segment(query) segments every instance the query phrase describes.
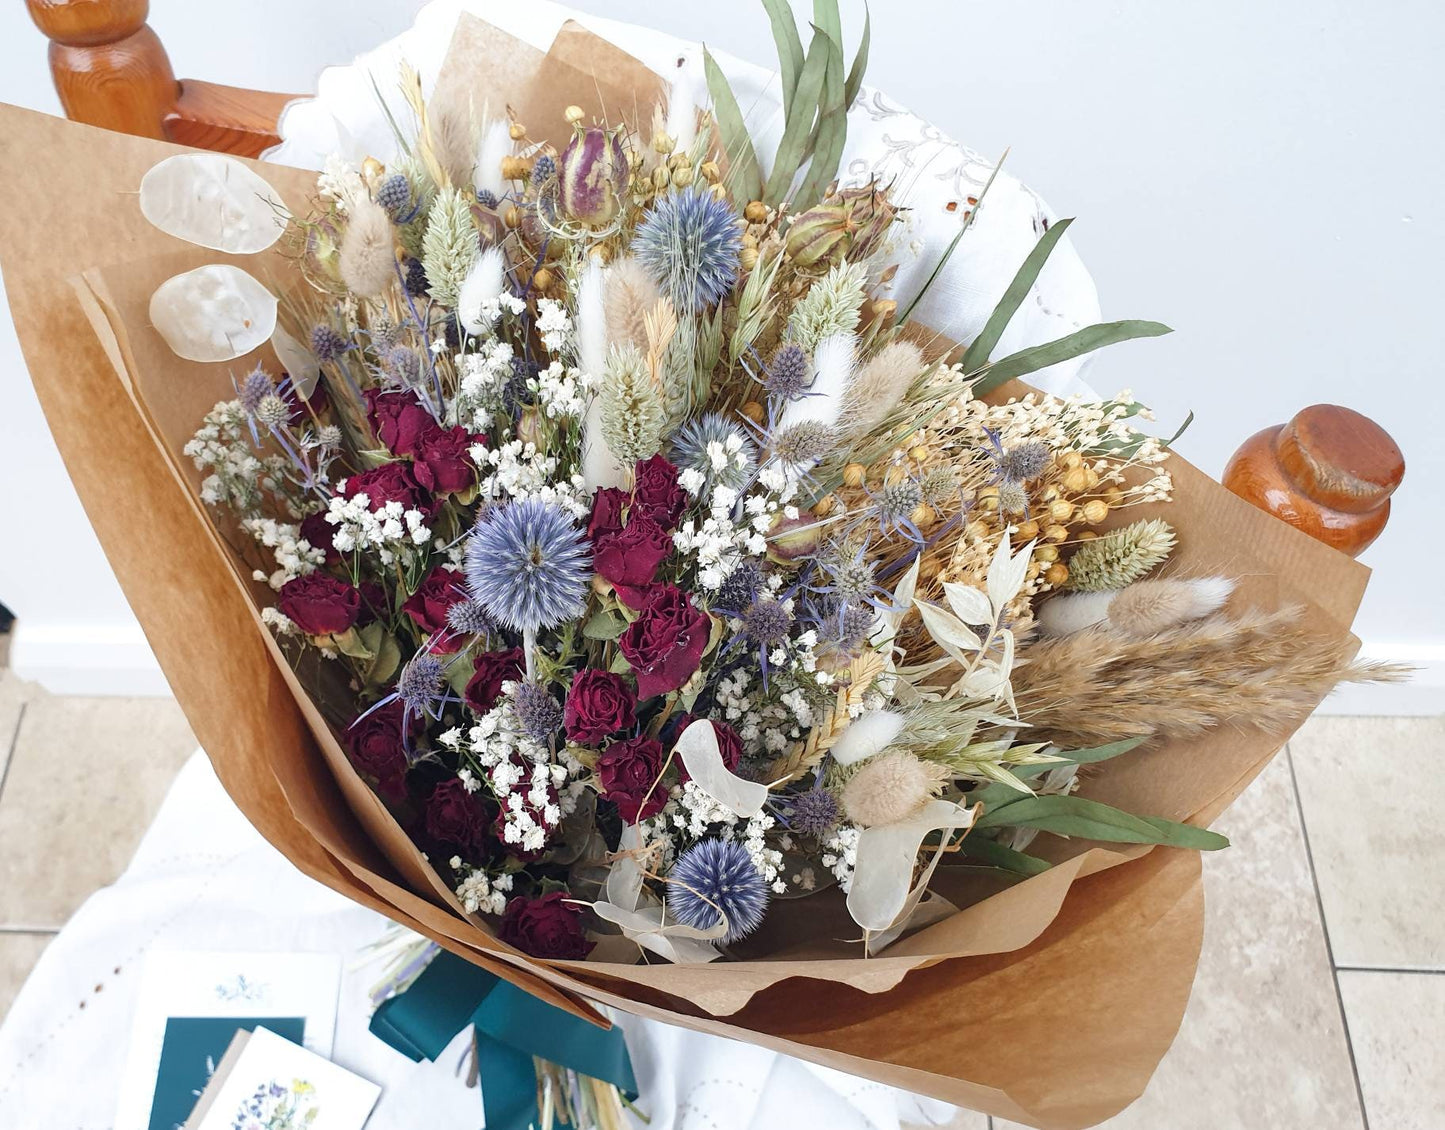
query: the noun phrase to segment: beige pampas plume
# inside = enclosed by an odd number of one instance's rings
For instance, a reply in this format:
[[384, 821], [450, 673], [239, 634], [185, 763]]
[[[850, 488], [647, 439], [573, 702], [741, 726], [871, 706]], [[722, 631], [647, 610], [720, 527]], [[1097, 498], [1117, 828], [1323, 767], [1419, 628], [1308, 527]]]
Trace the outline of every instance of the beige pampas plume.
[[846, 394], [841, 419], [844, 428], [850, 437], [860, 438], [869, 435], [895, 408], [925, 367], [921, 350], [911, 342], [896, 341], [885, 346], [857, 372]]
[[657, 285], [636, 258], [626, 258], [617, 262], [609, 271], [604, 292], [604, 301], [607, 341], [612, 346], [632, 345], [640, 351], [646, 350], [648, 345], [646, 318], [660, 300], [661, 293]]
[[478, 131], [469, 106], [462, 107], [449, 104], [439, 107], [434, 105], [429, 109], [427, 139], [436, 163], [445, 174], [447, 183], [455, 187], [471, 185], [478, 147]]
[[[1221, 609], [1235, 585], [1227, 578], [1206, 578], [1154, 580], [1142, 581], [1131, 585], [1112, 597], [1107, 606], [1107, 621], [1112, 629], [1133, 636], [1148, 636], [1211, 615]], [[1081, 597], [1095, 594], [1077, 594]]]
[[1051, 741], [1065, 748], [1085, 748], [1141, 736], [1196, 736], [1219, 724], [1233, 723], [1275, 732], [1289, 729], [1339, 682], [1397, 682], [1408, 674], [1402, 666], [1354, 661], [1355, 641], [1347, 635], [1327, 637], [1309, 632], [1302, 624], [1298, 607], [1269, 611], [1252, 610], [1237, 615], [1217, 614], [1147, 636], [1134, 637], [1100, 626], [1020, 648], [1011, 679], [1020, 718], [1033, 724], [1028, 732], [1032, 741]]
[[362, 297], [369, 298], [379, 296], [395, 277], [395, 257], [393, 225], [384, 209], [367, 197], [359, 197], [352, 204], [340, 245], [338, 265], [343, 281], [349, 290]]

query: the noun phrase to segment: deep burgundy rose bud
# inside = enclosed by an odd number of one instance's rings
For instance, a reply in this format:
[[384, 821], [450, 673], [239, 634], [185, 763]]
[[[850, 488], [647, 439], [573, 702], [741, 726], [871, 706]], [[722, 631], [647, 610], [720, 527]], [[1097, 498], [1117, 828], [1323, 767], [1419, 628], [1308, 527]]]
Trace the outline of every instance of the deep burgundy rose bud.
[[595, 544], [601, 536], [622, 530], [623, 524], [623, 510], [629, 503], [629, 495], [624, 491], [610, 487], [598, 490], [594, 496], [592, 508], [587, 527], [587, 537]]
[[363, 393], [366, 404], [368, 422], [384, 447], [394, 455], [403, 456], [415, 454], [417, 440], [428, 431], [437, 428], [437, 422], [413, 392], [370, 389]]
[[495, 852], [496, 844], [490, 830], [496, 814], [494, 806], [489, 806], [479, 794], [468, 793], [461, 780], [453, 777], [437, 785], [428, 798], [425, 815], [425, 827], [428, 837], [473, 863], [485, 862]]
[[525, 673], [523, 650], [519, 647], [506, 651], [482, 653], [475, 658], [474, 674], [466, 686], [463, 697], [477, 714], [484, 714], [492, 709], [501, 693], [503, 682], [521, 680]]
[[332, 563], [340, 558], [334, 547], [333, 538], [335, 527], [325, 520], [324, 513], [318, 512], [303, 518], [299, 527], [300, 536], [314, 548], [324, 552], [326, 564]]
[[621, 208], [621, 194], [628, 181], [630, 171], [619, 132], [593, 127], [578, 129], [558, 160], [558, 179], [557, 202], [559, 210], [565, 218], [595, 228], [604, 227], [616, 217]]
[[422, 631], [438, 636], [430, 650], [435, 654], [448, 654], [457, 649], [457, 636], [448, 630], [447, 611], [454, 604], [466, 599], [465, 578], [459, 571], [439, 566], [429, 574], [416, 591], [402, 606], [402, 610]]
[[698, 668], [709, 639], [711, 628], [708, 616], [694, 607], [688, 595], [674, 585], [658, 585], [647, 591], [638, 618], [619, 636], [618, 647], [636, 674], [639, 700], [679, 689]]
[[604, 535], [596, 540], [593, 558], [594, 570], [615, 586], [621, 599], [632, 609], [642, 605], [645, 595], [643, 587], [652, 584], [659, 567], [673, 549], [672, 537], [645, 513], [633, 513], [624, 529]]
[[679, 469], [659, 454], [636, 464], [632, 514], [643, 511], [665, 530], [670, 531], [674, 529], [687, 505], [687, 495], [679, 484]]
[[[724, 764], [729, 771], [736, 773], [744, 752], [742, 739], [735, 729], [725, 722], [713, 720], [712, 723]], [[700, 720], [698, 716], [686, 712], [672, 727], [672, 738], [673, 744], [693, 722]], [[673, 763], [677, 766], [681, 783], [685, 783], [691, 778], [680, 757], [674, 756]]]
[[661, 811], [668, 798], [667, 789], [659, 781], [664, 761], [663, 748], [659, 742], [644, 735], [613, 743], [598, 758], [595, 769], [604, 797], [615, 804], [625, 822], [634, 824]]
[[568, 739], [583, 745], [590, 745], [635, 725], [636, 696], [623, 676], [602, 670], [589, 668], [579, 673], [572, 683], [564, 708], [564, 725]]
[[377, 793], [396, 803], [405, 799], [408, 762], [404, 745], [403, 726], [404, 706], [398, 699], [356, 719], [347, 729], [344, 735], [353, 764], [362, 774], [375, 780]]
[[460, 493], [477, 484], [477, 472], [469, 450], [479, 439], [462, 426], [446, 429], [436, 427], [422, 434], [416, 441], [413, 471], [419, 483], [434, 494]]
[[403, 462], [395, 462], [352, 475], [346, 481], [342, 496], [349, 499], [363, 493], [368, 496], [370, 510], [376, 512], [392, 501], [400, 502], [405, 510], [417, 510], [430, 515], [433, 501], [416, 479], [411, 465]]
[[278, 593], [277, 607], [306, 634], [312, 636], [327, 636], [345, 632], [356, 623], [361, 605], [360, 592], [350, 584], [319, 570], [286, 582]]
[[380, 444], [394, 455], [406, 456], [414, 454], [416, 441], [424, 434], [439, 425], [415, 392], [408, 390], [369, 389], [363, 392], [368, 422]]
[[534, 957], [558, 960], [582, 960], [592, 949], [594, 945], [585, 938], [581, 907], [566, 900], [571, 896], [561, 890], [534, 899], [516, 898], [509, 902], [497, 932], [501, 940]]

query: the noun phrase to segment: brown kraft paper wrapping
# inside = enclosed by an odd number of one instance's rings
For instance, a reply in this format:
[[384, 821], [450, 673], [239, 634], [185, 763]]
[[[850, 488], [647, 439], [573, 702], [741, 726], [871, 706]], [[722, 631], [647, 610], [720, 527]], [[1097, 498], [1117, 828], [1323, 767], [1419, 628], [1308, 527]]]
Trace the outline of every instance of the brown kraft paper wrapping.
[[[195, 498], [197, 475], [179, 448], [248, 360], [210, 366], [177, 359], [148, 324], [145, 309], [154, 286], [173, 274], [207, 262], [236, 261], [265, 282], [289, 278], [279, 250], [234, 258], [183, 243], [150, 227], [139, 213], [134, 192], [147, 168], [182, 147], [105, 132], [4, 106], [0, 143], [18, 196], [0, 219], [0, 258], [22, 346], [51, 429], [96, 532], [178, 698], [227, 790], [261, 833], [307, 874], [560, 1006], [596, 1017], [584, 1000], [755, 1043], [1040, 1127], [1075, 1128], [1106, 1118], [1139, 1095], [1178, 1027], [1197, 960], [1203, 918], [1197, 854], [1053, 840], [1049, 847], [1059, 865], [904, 938], [873, 960], [845, 956], [857, 948], [783, 938], [770, 959], [692, 967], [540, 962], [517, 953], [466, 916], [383, 806], [352, 771], [338, 743], [259, 621], [258, 592]], [[1177, 457], [1170, 461], [1177, 488], [1167, 515], [1181, 536], [1175, 569], [1240, 577], [1239, 605], [1299, 603], [1319, 631], [1347, 633], [1368, 570], [1241, 502]], [[1198, 740], [1161, 743], [1106, 764], [1088, 780], [1086, 794], [1135, 811], [1205, 824], [1217, 816], [1267, 763], [1284, 736], [1226, 728]], [[583, 100], [591, 89], [613, 108], [622, 91], [657, 89], [652, 74], [609, 46], [607, 75], [582, 67], [593, 39], [571, 25], [547, 57], [476, 21], [463, 21], [453, 53], [466, 44], [469, 77], [515, 51], [511, 75], [448, 88], [451, 59], [438, 86], [448, 96], [489, 102], [505, 94], [534, 129], [552, 122], [532, 112]], [[299, 212], [314, 186], [314, 173], [248, 161]], [[545, 65], [552, 82], [526, 82]]]

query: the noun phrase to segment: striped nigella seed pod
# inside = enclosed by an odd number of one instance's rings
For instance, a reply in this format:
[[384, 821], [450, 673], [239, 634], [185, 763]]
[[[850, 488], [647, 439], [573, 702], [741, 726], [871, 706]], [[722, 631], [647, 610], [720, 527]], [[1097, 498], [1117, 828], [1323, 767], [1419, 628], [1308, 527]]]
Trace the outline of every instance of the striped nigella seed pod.
[[578, 129], [557, 163], [558, 186], [557, 201], [560, 211], [565, 218], [592, 227], [602, 227], [613, 220], [621, 209], [620, 195], [630, 175], [619, 132], [592, 127]]

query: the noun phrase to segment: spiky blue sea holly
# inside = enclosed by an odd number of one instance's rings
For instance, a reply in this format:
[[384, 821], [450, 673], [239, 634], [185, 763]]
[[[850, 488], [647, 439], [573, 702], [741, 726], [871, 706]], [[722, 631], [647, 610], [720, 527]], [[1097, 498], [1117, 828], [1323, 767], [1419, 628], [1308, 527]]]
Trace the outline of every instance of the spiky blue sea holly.
[[717, 199], [706, 188], [697, 186], [660, 197], [637, 229], [632, 251], [681, 314], [695, 314], [716, 305], [731, 289], [738, 275], [741, 241], [737, 213], [727, 201]]
[[466, 546], [465, 567], [470, 593], [492, 619], [505, 628], [529, 634], [558, 625], [582, 612], [591, 575], [590, 550], [584, 533], [562, 507], [542, 499], [526, 499], [489, 510], [477, 521]]
[[681, 922], [696, 929], [706, 930], [719, 924], [719, 910], [726, 916], [728, 928], [721, 942], [730, 944], [753, 932], [763, 920], [769, 900], [768, 884], [744, 845], [735, 841], [705, 839], [694, 845], [679, 856], [668, 877], [668, 910]]

